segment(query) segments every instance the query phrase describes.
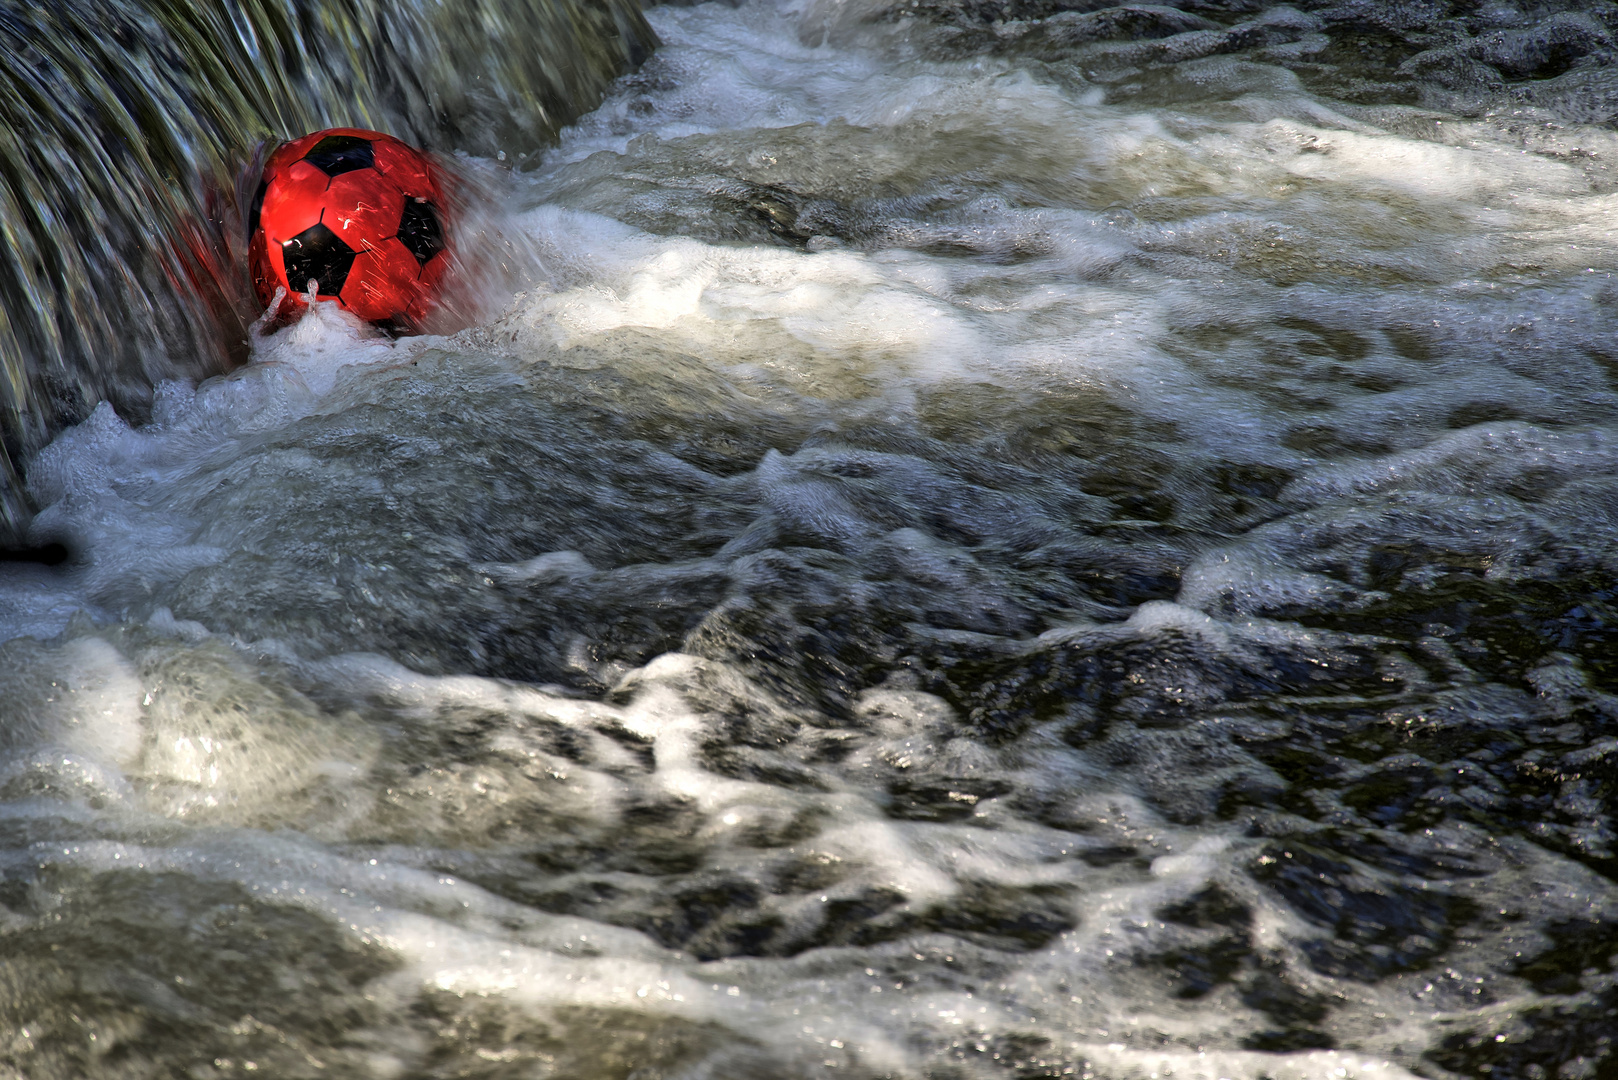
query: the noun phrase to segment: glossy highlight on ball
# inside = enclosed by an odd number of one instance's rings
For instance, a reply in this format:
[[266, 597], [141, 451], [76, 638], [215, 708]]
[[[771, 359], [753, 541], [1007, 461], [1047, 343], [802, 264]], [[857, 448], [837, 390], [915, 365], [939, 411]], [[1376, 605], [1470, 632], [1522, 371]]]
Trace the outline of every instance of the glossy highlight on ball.
[[285, 318], [301, 309], [312, 286], [316, 299], [334, 301], [363, 320], [401, 330], [419, 329], [438, 304], [451, 261], [445, 225], [445, 189], [437, 168], [426, 155], [390, 135], [361, 129], [335, 128], [309, 134], [278, 147], [267, 160], [247, 217], [250, 272], [259, 302], [266, 307], [274, 303], [277, 289], [286, 290], [276, 314]]

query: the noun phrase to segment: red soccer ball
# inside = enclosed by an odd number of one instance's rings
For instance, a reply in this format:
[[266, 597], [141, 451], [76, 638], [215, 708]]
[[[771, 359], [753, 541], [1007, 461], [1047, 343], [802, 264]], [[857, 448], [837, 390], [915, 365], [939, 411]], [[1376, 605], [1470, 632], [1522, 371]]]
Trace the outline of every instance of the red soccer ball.
[[281, 315], [302, 308], [310, 280], [316, 281], [319, 299], [332, 299], [365, 321], [418, 329], [435, 306], [450, 263], [443, 218], [444, 191], [434, 166], [426, 156], [390, 135], [358, 129], [340, 128], [318, 131], [278, 147], [267, 161], [248, 215], [249, 263], [259, 302], [268, 307], [278, 287], [287, 289]]

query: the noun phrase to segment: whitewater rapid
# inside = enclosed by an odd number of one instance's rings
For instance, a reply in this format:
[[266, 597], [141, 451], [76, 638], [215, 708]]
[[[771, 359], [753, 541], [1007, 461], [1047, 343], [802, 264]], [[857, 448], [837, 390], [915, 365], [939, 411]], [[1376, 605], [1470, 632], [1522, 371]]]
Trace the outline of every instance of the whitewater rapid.
[[[1067, 65], [1011, 44], [973, 53], [933, 23], [854, 8], [753, 1], [651, 10], [663, 47], [536, 163], [462, 158], [484, 194], [461, 249], [487, 252], [481, 322], [454, 335], [388, 339], [322, 305], [225, 377], [159, 387], [150, 422], [133, 428], [106, 403], [28, 462], [33, 542], [68, 548], [63, 567], [0, 565], [0, 1060], [22, 1075], [704, 1077], [1582, 1077], [1610, 1069], [1618, 926], [1613, 810], [1618, 721], [1612, 628], [1618, 510], [1613, 131], [1603, 127], [1327, 99], [1263, 56], [1197, 53], [1214, 33], [1190, 16], [1152, 57], [1107, 44]], [[1278, 7], [1254, 17], [1275, 49], [1309, 49], [1319, 17]]]

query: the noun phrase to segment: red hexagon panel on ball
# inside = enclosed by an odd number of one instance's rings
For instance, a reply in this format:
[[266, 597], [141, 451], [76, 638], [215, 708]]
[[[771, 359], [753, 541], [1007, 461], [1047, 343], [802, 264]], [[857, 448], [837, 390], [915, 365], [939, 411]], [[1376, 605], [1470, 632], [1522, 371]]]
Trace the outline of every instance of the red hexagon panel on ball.
[[437, 170], [429, 157], [390, 135], [361, 129], [337, 128], [312, 133], [276, 148], [266, 163], [248, 215], [249, 261], [254, 287], [261, 305], [269, 306], [278, 287], [287, 289], [278, 314], [285, 316], [301, 311], [312, 280], [318, 300], [333, 300], [363, 320], [399, 330], [419, 329], [437, 304], [451, 261], [444, 221], [445, 193]]

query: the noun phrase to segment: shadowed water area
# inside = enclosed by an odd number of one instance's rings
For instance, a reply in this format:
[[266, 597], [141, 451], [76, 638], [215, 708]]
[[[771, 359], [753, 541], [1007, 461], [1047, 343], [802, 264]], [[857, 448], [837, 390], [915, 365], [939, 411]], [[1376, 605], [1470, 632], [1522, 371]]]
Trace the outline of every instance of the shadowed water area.
[[[519, 64], [550, 47], [539, 25], [477, 50], [468, 17], [443, 30], [443, 85], [492, 88], [402, 130], [451, 152], [468, 191], [460, 249], [487, 260], [473, 325], [452, 335], [382, 338], [321, 304], [300, 324], [252, 340], [226, 374], [18, 347], [43, 387], [51, 362], [93, 389], [16, 441], [27, 558], [0, 563], [0, 1067], [42, 1077], [926, 1078], [1603, 1080], [1618, 1073], [1618, 362], [1614, 339], [1618, 4], [1106, 4], [752, 1], [649, 9], [658, 48], [616, 82], [573, 82], [577, 112], [521, 120], [533, 95], [450, 57]], [[117, 307], [105, 326], [130, 356], [203, 356], [198, 320]], [[230, 142], [186, 165], [234, 192]], [[592, 28], [626, 63], [651, 33]], [[241, 290], [225, 244], [219, 290]]]

